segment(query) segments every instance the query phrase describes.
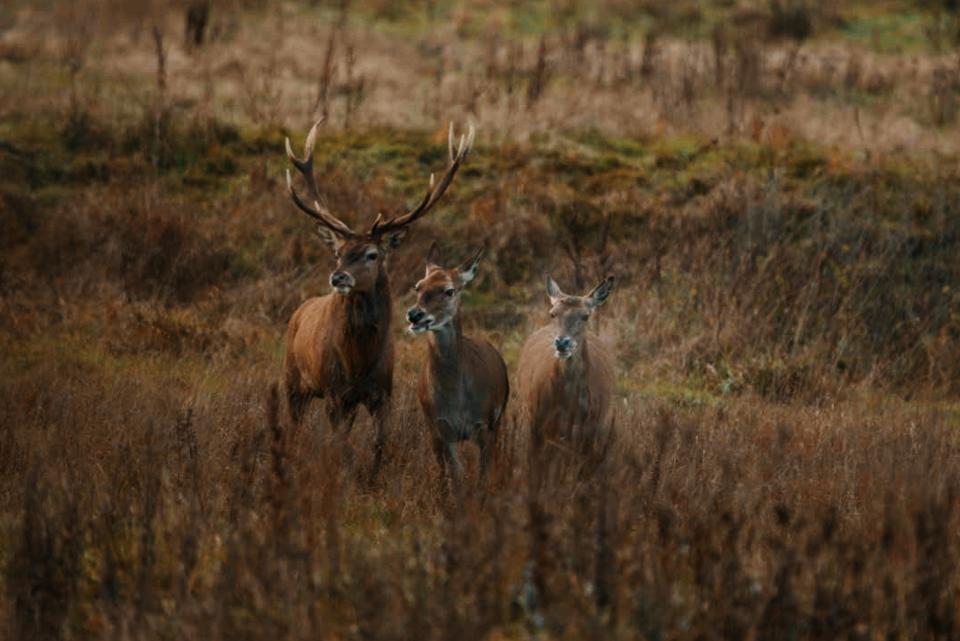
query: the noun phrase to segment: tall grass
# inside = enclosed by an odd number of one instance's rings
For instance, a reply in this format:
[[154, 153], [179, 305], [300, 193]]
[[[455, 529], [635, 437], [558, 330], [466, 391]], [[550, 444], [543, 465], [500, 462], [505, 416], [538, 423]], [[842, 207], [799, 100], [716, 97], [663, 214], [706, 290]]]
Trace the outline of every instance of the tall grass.
[[[0, 10], [0, 130], [0, 620], [0, 636], [13, 639], [514, 638], [627, 639], [946, 639], [958, 637], [958, 382], [960, 378], [960, 169], [948, 149], [958, 132], [956, 62], [924, 52], [911, 62], [819, 40], [840, 18], [807, 2], [761, 3], [763, 11], [689, 3], [565, 4], [552, 16], [542, 5], [353, 3], [208, 2], [201, 43], [179, 44], [186, 10], [118, 1], [85, 3], [52, 12]], [[511, 403], [491, 473], [481, 481], [474, 446], [465, 445], [466, 481], [452, 488], [435, 465], [412, 385], [421, 349], [396, 327], [397, 388], [384, 470], [371, 480], [373, 428], [364, 416], [350, 434], [330, 432], [317, 408], [300, 429], [287, 425], [278, 388], [284, 322], [304, 298], [323, 293], [332, 259], [288, 201], [283, 184], [283, 138], [329, 115], [317, 143], [317, 167], [327, 204], [355, 226], [410, 203], [445, 157], [445, 120], [476, 119], [479, 145], [444, 201], [389, 258], [391, 281], [401, 309], [433, 237], [456, 250], [486, 239], [490, 259], [465, 303], [473, 323], [514, 362], [521, 339], [545, 319], [542, 271], [579, 290], [612, 271], [621, 285], [595, 327], [618, 345], [618, 385], [608, 442], [585, 444], [530, 435], [522, 408]]]
[[278, 416], [277, 399], [259, 371], [222, 375], [228, 391], [202, 402], [172, 392], [162, 376], [132, 374], [111, 382], [69, 376], [48, 365], [20, 384], [5, 383], [4, 433], [2, 503], [5, 566], [3, 618], [12, 638], [316, 638], [380, 638], [523, 637], [540, 632], [563, 638], [685, 638], [695, 636], [825, 639], [866, 634], [923, 640], [955, 636], [960, 554], [956, 541], [960, 441], [941, 413], [899, 407], [779, 408], [752, 399], [712, 410], [636, 400], [616, 409], [614, 444], [589, 466], [563, 442], [547, 441], [527, 465], [524, 421], [512, 421], [501, 436], [496, 470], [481, 483], [475, 461], [461, 491], [450, 496], [429, 454], [429, 440], [409, 391], [395, 406], [387, 466], [372, 486], [357, 482], [369, 460], [370, 425], [365, 421], [346, 442], [313, 423], [294, 431]]

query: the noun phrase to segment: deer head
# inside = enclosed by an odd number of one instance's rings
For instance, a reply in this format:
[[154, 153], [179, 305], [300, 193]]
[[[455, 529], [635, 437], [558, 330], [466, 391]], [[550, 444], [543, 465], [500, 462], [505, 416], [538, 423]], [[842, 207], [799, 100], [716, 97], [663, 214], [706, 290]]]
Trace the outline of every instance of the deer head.
[[466, 261], [457, 268], [446, 269], [439, 264], [439, 249], [435, 240], [428, 253], [425, 277], [417, 283], [414, 288], [417, 293], [417, 304], [408, 310], [407, 318], [410, 323], [409, 330], [416, 335], [428, 331], [439, 331], [450, 323], [458, 314], [460, 303], [460, 294], [463, 288], [475, 278], [484, 249], [480, 248]]
[[455, 148], [452, 122], [448, 134], [449, 165], [438, 183], [431, 174], [427, 192], [418, 205], [408, 212], [386, 219], [379, 213], [369, 229], [363, 232], [354, 231], [324, 205], [313, 171], [313, 152], [320, 120], [314, 124], [306, 138], [303, 159], [297, 158], [292, 149], [289, 138], [286, 139], [286, 152], [294, 167], [304, 177], [312, 202], [312, 206], [303, 200], [294, 187], [290, 171], [286, 173], [288, 189], [295, 205], [317, 223], [316, 230], [321, 239], [331, 248], [337, 260], [337, 266], [329, 278], [330, 285], [339, 293], [345, 295], [353, 291], [362, 292], [372, 290], [382, 270], [386, 253], [401, 243], [409, 225], [429, 211], [442, 196], [471, 149], [474, 141], [475, 129], [471, 123], [466, 135], [461, 135]]
[[605, 302], [614, 288], [615, 280], [613, 276], [608, 276], [590, 292], [584, 296], [574, 296], [563, 293], [553, 279], [547, 274], [546, 279], [546, 287], [551, 307], [550, 313], [556, 332], [554, 343], [555, 355], [562, 360], [568, 359], [578, 352], [583, 345], [586, 332], [587, 322], [595, 309]]

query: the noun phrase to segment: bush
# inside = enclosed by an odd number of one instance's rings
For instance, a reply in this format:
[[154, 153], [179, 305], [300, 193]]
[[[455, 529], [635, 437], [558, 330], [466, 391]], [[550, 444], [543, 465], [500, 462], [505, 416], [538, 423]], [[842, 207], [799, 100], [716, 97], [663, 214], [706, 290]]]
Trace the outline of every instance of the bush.
[[808, 0], [770, 0], [770, 14], [768, 20], [768, 33], [775, 38], [788, 38], [800, 42], [804, 41], [813, 35], [814, 27], [814, 14]]

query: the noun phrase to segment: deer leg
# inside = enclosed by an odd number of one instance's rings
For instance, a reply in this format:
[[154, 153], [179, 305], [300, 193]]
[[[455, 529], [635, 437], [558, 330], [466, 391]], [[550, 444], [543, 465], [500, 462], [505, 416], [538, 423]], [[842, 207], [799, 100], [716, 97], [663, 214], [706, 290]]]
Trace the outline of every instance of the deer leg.
[[376, 427], [376, 434], [374, 448], [374, 458], [373, 467], [371, 473], [371, 479], [374, 479], [378, 475], [383, 463], [383, 454], [386, 442], [388, 427], [387, 423], [389, 416], [389, 403], [384, 399], [378, 399], [367, 406], [368, 411], [373, 419]]
[[352, 428], [355, 422], [357, 413], [355, 409], [347, 411], [343, 421], [343, 425], [345, 426], [343, 431], [346, 436], [352, 431]]
[[352, 427], [356, 417], [356, 406], [345, 406], [344, 404], [335, 402], [332, 399], [327, 405], [327, 415], [332, 432], [338, 432], [341, 425], [345, 425], [344, 433], [349, 433]]
[[445, 474], [449, 471], [456, 481], [462, 474], [462, 470], [458, 459], [456, 450], [457, 444], [454, 442], [447, 442], [441, 435], [434, 435], [432, 444], [437, 461], [442, 473]]
[[434, 453], [442, 474], [446, 474], [447, 464], [447, 452], [446, 443], [442, 438], [437, 435], [434, 435], [432, 442]]
[[287, 392], [288, 410], [289, 416], [291, 421], [294, 426], [299, 426], [312, 395], [311, 393], [302, 391], [299, 371], [294, 368], [287, 371], [285, 386]]
[[459, 461], [456, 442], [446, 442], [447, 456], [449, 461], [453, 480], [456, 486], [459, 486], [463, 475], [462, 467]]
[[288, 392], [288, 411], [291, 422], [295, 427], [300, 425], [311, 397], [311, 395], [298, 392]]
[[[356, 418], [356, 406], [331, 401], [327, 405], [327, 414], [331, 432], [337, 447], [340, 451], [345, 466], [352, 470], [356, 467], [354, 454], [348, 440], [351, 429]], [[343, 425], [344, 429], [340, 429]]]
[[485, 479], [487, 475], [487, 470], [490, 465], [491, 460], [495, 443], [496, 433], [492, 426], [484, 425], [476, 425], [474, 432], [474, 439], [480, 450], [480, 475], [481, 479]]

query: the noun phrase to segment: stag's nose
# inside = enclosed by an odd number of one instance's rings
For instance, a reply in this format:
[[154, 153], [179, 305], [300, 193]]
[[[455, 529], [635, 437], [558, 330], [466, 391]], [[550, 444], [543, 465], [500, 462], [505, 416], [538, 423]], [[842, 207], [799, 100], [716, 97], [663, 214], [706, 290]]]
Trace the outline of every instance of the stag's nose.
[[555, 340], [555, 347], [558, 352], [566, 352], [570, 349], [572, 345], [572, 341], [569, 337], [563, 336], [558, 336]]
[[336, 271], [331, 274], [330, 278], [330, 282], [331, 286], [335, 287], [341, 287], [345, 286], [349, 284], [349, 275], [342, 271]]
[[425, 314], [423, 310], [418, 307], [413, 307], [408, 310], [407, 314], [407, 318], [410, 323], [416, 324], [424, 318]]

